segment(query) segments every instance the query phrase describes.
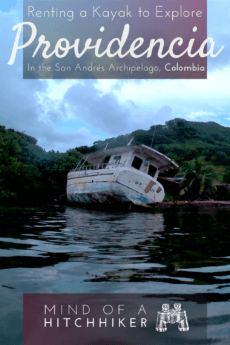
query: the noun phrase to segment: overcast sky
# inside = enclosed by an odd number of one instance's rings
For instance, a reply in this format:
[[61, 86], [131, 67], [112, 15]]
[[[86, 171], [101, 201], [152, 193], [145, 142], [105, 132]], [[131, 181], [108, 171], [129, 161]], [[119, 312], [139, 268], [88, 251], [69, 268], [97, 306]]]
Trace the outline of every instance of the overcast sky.
[[0, 65], [0, 101], [1, 107], [0, 124], [26, 133], [33, 136], [38, 140], [38, 144], [47, 150], [54, 149], [64, 153], [67, 149], [83, 145], [91, 145], [94, 141], [128, 133], [137, 129], [146, 129], [155, 124], [162, 124], [171, 119], [180, 117], [188, 120], [199, 121], [214, 121], [225, 126], [230, 126], [230, 5], [229, 0], [208, 0], [208, 36], [214, 38], [217, 47], [225, 46], [219, 56], [208, 60], [208, 80], [202, 80], [79, 80], [23, 80], [22, 73], [22, 54], [18, 54], [13, 65], [8, 65], [15, 37], [12, 27], [22, 21], [22, 1], [9, 0], [1, 1], [0, 22], [0, 40], [1, 44]]

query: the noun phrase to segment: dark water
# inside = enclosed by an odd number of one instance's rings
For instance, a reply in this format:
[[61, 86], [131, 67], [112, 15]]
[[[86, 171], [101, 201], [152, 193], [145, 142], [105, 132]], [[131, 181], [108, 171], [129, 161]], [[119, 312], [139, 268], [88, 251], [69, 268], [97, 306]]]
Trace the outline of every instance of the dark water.
[[21, 209], [5, 208], [1, 209], [0, 226], [0, 255], [1, 259], [0, 282], [1, 299], [0, 334], [0, 343], [8, 345], [22, 345], [22, 293], [155, 293], [191, 294], [206, 293], [208, 304], [208, 344], [230, 344], [230, 210], [193, 211], [169, 210], [156, 213], [118, 212], [111, 213], [66, 207], [61, 207], [57, 205], [39, 209]]

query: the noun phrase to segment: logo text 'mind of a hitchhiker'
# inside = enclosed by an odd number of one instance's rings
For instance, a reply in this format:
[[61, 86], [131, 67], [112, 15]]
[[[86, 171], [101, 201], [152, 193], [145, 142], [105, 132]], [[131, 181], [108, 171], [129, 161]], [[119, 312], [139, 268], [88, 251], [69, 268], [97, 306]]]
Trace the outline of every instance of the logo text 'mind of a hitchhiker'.
[[[129, 54], [134, 58], [139, 58], [146, 55], [147, 59], [152, 56], [153, 49], [157, 43], [159, 45], [157, 54], [158, 58], [163, 58], [169, 55], [173, 58], [177, 59], [186, 54], [191, 58], [192, 58], [198, 55], [203, 58], [208, 56], [215, 57], [221, 52], [224, 47], [223, 45], [216, 54], [214, 51], [215, 43], [213, 38], [207, 38], [203, 41], [198, 49], [194, 52], [191, 51], [194, 48], [195, 38], [190, 39], [186, 48], [180, 54], [176, 54], [174, 50], [174, 46], [181, 46], [184, 42], [183, 37], [177, 37], [172, 40], [167, 51], [163, 53], [165, 43], [163, 38], [155, 39], [150, 40], [148, 48], [144, 52], [137, 54], [134, 52], [144, 44], [144, 38], [140, 37], [137, 38], [132, 42], [128, 51], [122, 53], [122, 50], [128, 38], [130, 30], [130, 25], [125, 23], [121, 38], [113, 38], [108, 44], [106, 48], [103, 52], [98, 52], [101, 47], [102, 38], [97, 39], [96, 44], [92, 45], [92, 39], [88, 38], [85, 42], [85, 46], [80, 53], [79, 48], [80, 38], [77, 38], [71, 46], [67, 38], [60, 38], [57, 42], [53, 51], [48, 54], [51, 45], [49, 41], [45, 39], [45, 35], [41, 35], [38, 39], [38, 43], [32, 57], [35, 57], [39, 50], [43, 48], [42, 55], [44, 59], [48, 59], [54, 55], [58, 58], [63, 58], [68, 55], [69, 50], [74, 49], [75, 57], [80, 59], [87, 50], [94, 50], [95, 56], [99, 58], [105, 55], [110, 58], [117, 56], [122, 59]], [[17, 32], [10, 59], [8, 63], [10, 66], [14, 63], [16, 56], [18, 50], [23, 49], [31, 45], [34, 41], [37, 35], [37, 29], [34, 23], [30, 22], [23, 22], [16, 25], [12, 28], [13, 31], [17, 29]], [[23, 26], [31, 26], [31, 34], [29, 39], [23, 45], [19, 46], [19, 41]], [[119, 47], [116, 52], [111, 52], [111, 48], [114, 42], [117, 42]], [[104, 32], [105, 28], [102, 25], [99, 32]], [[195, 26], [192, 30], [196, 32], [198, 28]], [[209, 49], [206, 48], [209, 43], [210, 45]]]

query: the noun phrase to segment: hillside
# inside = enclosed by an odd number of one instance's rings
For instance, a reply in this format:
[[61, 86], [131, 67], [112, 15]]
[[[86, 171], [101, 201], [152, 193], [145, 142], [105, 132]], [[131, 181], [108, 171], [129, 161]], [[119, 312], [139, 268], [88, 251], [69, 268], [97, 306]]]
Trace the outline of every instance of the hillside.
[[76, 166], [79, 160], [80, 153], [75, 150], [70, 150], [65, 153], [53, 152], [55, 151], [46, 152], [37, 145], [37, 139], [20, 132], [0, 126], [0, 202], [5, 202], [20, 201], [20, 203], [27, 203], [36, 202], [44, 202], [65, 192], [66, 180], [66, 176], [69, 171]]
[[[104, 149], [108, 142], [108, 148], [126, 146], [129, 140], [134, 137], [132, 144], [144, 144], [153, 148], [165, 154], [182, 166], [186, 161], [190, 161], [196, 157], [204, 157], [207, 164], [211, 166], [216, 172], [219, 181], [223, 182], [230, 183], [230, 128], [224, 127], [212, 122], [205, 123], [199, 122], [192, 122], [180, 119], [175, 119], [165, 123], [165, 125], [158, 125], [152, 126], [147, 130], [137, 130], [131, 133], [113, 138], [109, 138], [104, 141], [97, 141], [91, 147], [83, 146], [69, 150], [65, 153], [61, 153], [53, 151], [47, 152], [38, 145], [36, 139], [28, 135], [0, 126], [0, 202], [12, 201], [13, 200], [23, 202], [43, 202], [55, 197], [65, 192], [67, 173], [77, 165], [82, 153], [91, 152], [98, 150]], [[171, 176], [177, 172], [172, 171]]]
[[131, 137], [134, 137], [132, 144], [143, 144], [150, 146], [173, 159], [180, 165], [187, 161], [189, 161], [196, 157], [205, 156], [205, 161], [217, 167], [224, 167], [226, 171], [230, 168], [230, 128], [224, 127], [214, 122], [194, 122], [181, 119], [175, 119], [167, 122], [163, 125], [158, 125], [152, 126], [147, 130], [137, 130], [129, 134], [113, 138], [109, 138], [104, 141], [95, 142], [92, 147], [76, 147], [77, 150], [83, 153], [105, 148], [106, 142], [108, 143], [108, 148], [127, 145], [127, 144]]

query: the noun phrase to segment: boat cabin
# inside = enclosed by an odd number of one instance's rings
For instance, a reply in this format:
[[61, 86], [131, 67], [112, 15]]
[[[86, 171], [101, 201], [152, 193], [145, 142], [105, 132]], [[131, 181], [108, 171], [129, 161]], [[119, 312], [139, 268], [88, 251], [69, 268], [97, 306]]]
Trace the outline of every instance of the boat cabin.
[[91, 170], [109, 169], [122, 168], [131, 168], [136, 169], [151, 176], [156, 179], [157, 179], [159, 172], [163, 172], [172, 169], [178, 168], [178, 165], [166, 156], [155, 150], [144, 145], [133, 145], [131, 146], [119, 147], [105, 150], [101, 151], [97, 151], [89, 154], [84, 155], [75, 170], [75, 171], [86, 170], [84, 171]]

